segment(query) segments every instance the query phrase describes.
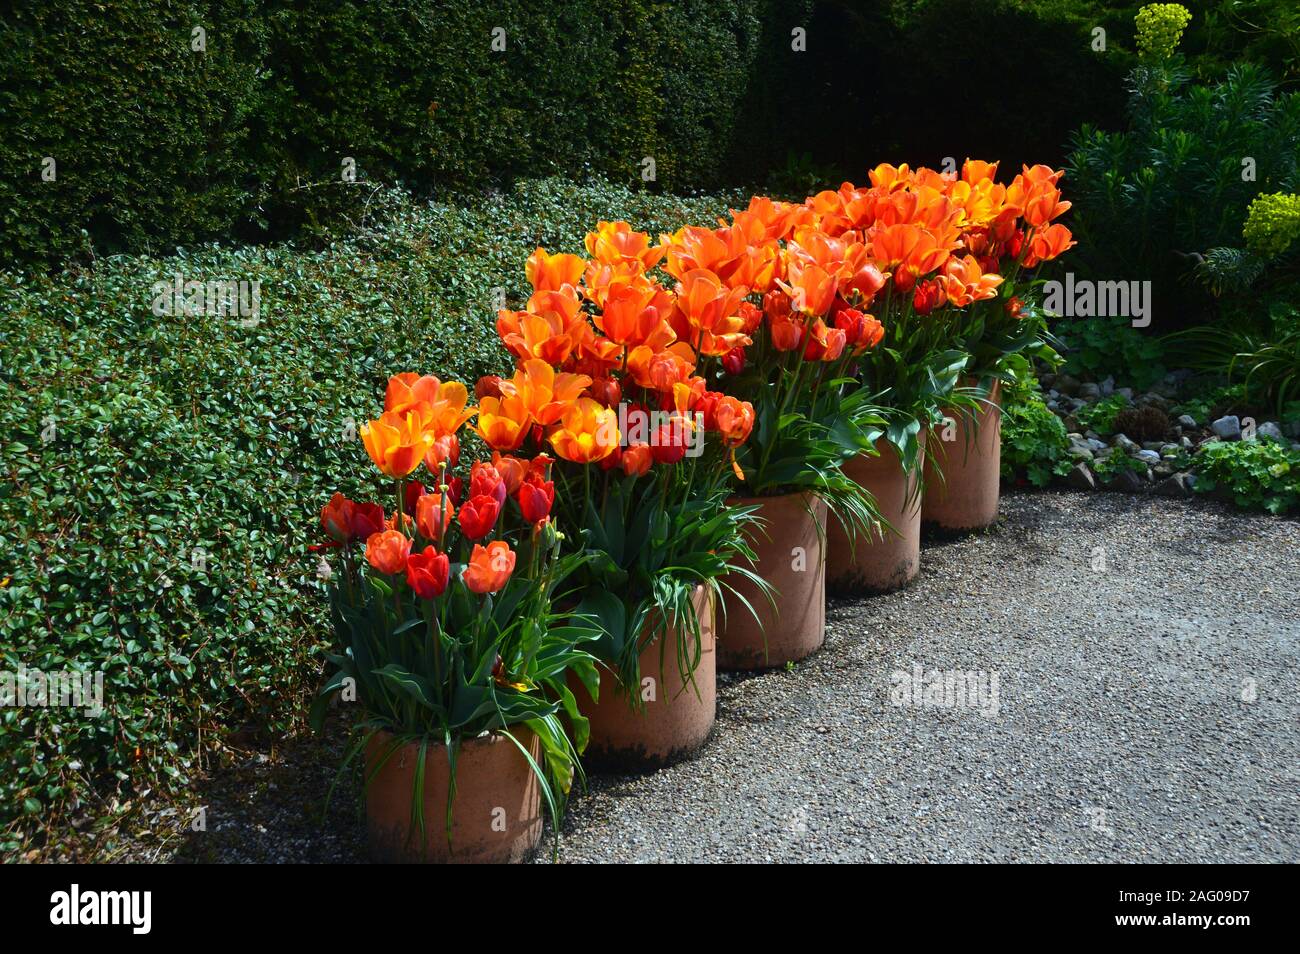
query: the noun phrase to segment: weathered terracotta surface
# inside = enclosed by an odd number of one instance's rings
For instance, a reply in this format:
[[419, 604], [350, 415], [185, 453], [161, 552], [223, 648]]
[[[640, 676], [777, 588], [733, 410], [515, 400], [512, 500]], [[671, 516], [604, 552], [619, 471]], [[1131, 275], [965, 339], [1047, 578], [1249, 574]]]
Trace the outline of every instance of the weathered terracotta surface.
[[975, 433], [969, 434], [970, 417], [953, 411], [949, 415], [955, 422], [952, 441], [942, 441], [943, 426], [933, 429], [929, 439], [931, 454], [927, 458], [921, 520], [947, 530], [968, 530], [988, 527], [996, 521], [1000, 494], [1001, 412], [997, 405], [1000, 394], [1000, 384], [996, 382], [989, 398], [993, 405], [983, 404], [978, 412]]
[[[675, 647], [677, 636], [672, 630], [643, 650], [639, 658], [641, 684], [638, 696], [644, 705], [634, 709], [611, 669], [600, 666], [599, 701], [593, 702], [584, 686], [573, 676], [568, 680], [583, 713], [590, 720], [591, 736], [583, 761], [589, 767], [641, 770], [666, 765], [693, 752], [706, 742], [715, 721], [716, 699], [716, 645], [714, 600], [705, 586], [697, 587], [692, 600], [699, 622], [701, 646], [699, 665], [687, 680], [683, 678]], [[689, 654], [694, 655], [695, 638], [686, 626]]]
[[921, 495], [919, 491], [924, 446], [923, 431], [912, 471], [905, 472], [897, 453], [885, 439], [877, 440], [875, 456], [861, 455], [843, 467], [845, 474], [873, 494], [882, 517], [895, 532], [883, 528], [869, 533], [857, 533], [851, 540], [837, 519], [831, 518], [827, 530], [827, 586], [836, 592], [886, 592], [904, 586], [916, 576], [920, 561]]
[[[518, 747], [497, 733], [462, 742], [458, 752], [452, 834], [449, 847], [445, 827], [449, 773], [446, 747], [430, 744], [426, 752], [423, 808], [426, 837], [411, 832], [411, 804], [420, 746], [408, 743], [390, 756], [366, 790], [369, 845], [373, 860], [386, 862], [471, 863], [507, 863], [524, 861], [538, 845], [543, 826], [540, 784]], [[370, 740], [365, 753], [367, 778], [391, 745], [391, 735], [382, 732]], [[540, 765], [541, 740], [524, 725], [509, 730]]]
[[[806, 492], [775, 497], [738, 498], [737, 505], [760, 505], [759, 516], [766, 522], [751, 533], [751, 543], [759, 557], [753, 571], [775, 589], [775, 608], [753, 583], [734, 574], [727, 577], [722, 591], [727, 602], [725, 617], [719, 619], [718, 665], [724, 671], [775, 668], [806, 657], [823, 646], [825, 635], [825, 565], [822, 530], [828, 520], [826, 504]], [[725, 588], [730, 585], [749, 602], [757, 617]]]

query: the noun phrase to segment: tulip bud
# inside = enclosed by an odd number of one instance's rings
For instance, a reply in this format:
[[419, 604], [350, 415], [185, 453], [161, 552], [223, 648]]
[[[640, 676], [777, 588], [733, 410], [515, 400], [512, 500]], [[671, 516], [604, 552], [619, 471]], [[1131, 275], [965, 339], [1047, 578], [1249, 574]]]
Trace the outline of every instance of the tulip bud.
[[502, 380], [500, 376], [494, 375], [486, 375], [479, 378], [475, 385], [475, 394], [477, 399], [481, 400], [487, 397], [498, 398], [502, 397], [501, 386]]
[[722, 359], [722, 364], [725, 372], [731, 375], [737, 375], [742, 371], [745, 365], [745, 351], [743, 347], [737, 346], [726, 353]]

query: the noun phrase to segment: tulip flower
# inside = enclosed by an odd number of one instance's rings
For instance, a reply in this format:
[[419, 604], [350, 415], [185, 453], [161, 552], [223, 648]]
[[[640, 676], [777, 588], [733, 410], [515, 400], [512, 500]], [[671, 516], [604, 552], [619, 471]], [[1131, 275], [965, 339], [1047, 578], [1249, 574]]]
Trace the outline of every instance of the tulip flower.
[[681, 418], [675, 418], [657, 428], [652, 438], [650, 445], [650, 452], [655, 462], [662, 464], [676, 464], [684, 458], [687, 448], [687, 431], [690, 424]]
[[494, 497], [499, 505], [503, 504], [507, 495], [507, 487], [504, 479], [492, 464], [484, 462], [475, 462], [471, 468], [470, 489], [471, 498], [482, 495]]
[[441, 541], [451, 520], [455, 518], [457, 509], [449, 498], [445, 500], [441, 493], [424, 494], [416, 500], [415, 513], [416, 527], [421, 536], [427, 539]]
[[321, 511], [321, 525], [327, 535], [338, 542], [345, 543], [349, 542], [353, 539], [352, 526], [353, 514], [355, 505], [340, 493], [336, 492]]
[[741, 347], [737, 347], [728, 352], [722, 357], [722, 365], [726, 373], [732, 375], [737, 375], [744, 369], [745, 363], [745, 349]]
[[405, 412], [385, 412], [380, 418], [363, 425], [360, 430], [363, 443], [370, 457], [382, 473], [394, 478], [401, 478], [410, 474], [418, 466], [434, 439], [434, 435], [414, 408]]
[[429, 600], [434, 599], [444, 592], [448, 582], [450, 565], [448, 555], [438, 552], [431, 544], [421, 552], [411, 553], [406, 564], [406, 581], [419, 598]]
[[524, 519], [529, 523], [538, 524], [549, 516], [555, 498], [555, 490], [553, 481], [543, 481], [535, 477], [527, 480], [520, 485], [517, 498]]
[[528, 463], [518, 458], [503, 455], [498, 452], [493, 452], [492, 465], [505, 484], [507, 494], [514, 494], [524, 479], [528, 469]]
[[381, 532], [386, 526], [384, 511], [380, 505], [372, 503], [354, 503], [350, 516], [350, 535], [353, 540], [368, 540], [371, 535]]
[[560, 290], [564, 285], [577, 286], [580, 281], [586, 264], [579, 256], [560, 253], [552, 255], [539, 246], [527, 260], [525, 267], [526, 277], [536, 291]]
[[388, 412], [402, 413], [421, 403], [432, 404], [437, 398], [441, 383], [437, 377], [430, 375], [421, 376], [413, 372], [406, 372], [391, 377], [386, 387], [384, 410]]
[[366, 560], [379, 572], [390, 576], [394, 576], [404, 571], [411, 548], [411, 540], [404, 534], [397, 530], [390, 529], [373, 534], [367, 539], [366, 550]]
[[755, 410], [751, 402], [743, 402], [731, 396], [722, 396], [717, 401], [713, 410], [713, 417], [716, 429], [721, 435], [724, 446], [733, 448], [742, 445], [749, 437], [755, 422]]
[[609, 455], [619, 444], [618, 418], [615, 411], [603, 407], [590, 398], [579, 398], [565, 412], [560, 421], [560, 427], [549, 436], [550, 443], [560, 457], [578, 463], [590, 463], [598, 461]]
[[639, 477], [648, 472], [653, 462], [651, 448], [645, 444], [632, 444], [623, 449], [621, 457], [621, 467], [626, 476]]
[[415, 515], [417, 502], [420, 497], [425, 495], [427, 491], [424, 485], [413, 480], [404, 487], [404, 513], [408, 515]]
[[458, 521], [466, 537], [471, 540], [477, 540], [487, 535], [495, 524], [500, 512], [500, 505], [494, 496], [481, 494], [476, 496], [472, 496], [459, 508]]
[[504, 401], [514, 397], [521, 402], [524, 410], [538, 423], [545, 426], [557, 422], [565, 409], [593, 382], [589, 376], [567, 373], [558, 373], [545, 361], [536, 358], [525, 360], [511, 380], [500, 382]]
[[492, 449], [499, 451], [513, 451], [522, 444], [533, 421], [522, 398], [515, 395], [498, 398], [484, 398], [480, 403], [476, 425], [477, 432]]
[[470, 558], [463, 570], [463, 579], [467, 587], [476, 594], [484, 594], [498, 591], [504, 587], [515, 567], [516, 555], [506, 542], [497, 540], [490, 543], [485, 547], [479, 544], [475, 544]]

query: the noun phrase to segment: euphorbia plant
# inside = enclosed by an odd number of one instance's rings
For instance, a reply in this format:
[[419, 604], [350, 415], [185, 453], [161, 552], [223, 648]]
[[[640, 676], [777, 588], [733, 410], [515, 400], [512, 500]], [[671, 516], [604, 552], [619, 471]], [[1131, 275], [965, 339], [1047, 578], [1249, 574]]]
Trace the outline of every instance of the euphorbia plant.
[[[357, 503], [336, 493], [321, 512], [321, 526], [330, 540], [322, 548], [338, 554], [327, 583], [336, 638], [329, 661], [334, 670], [319, 693], [311, 718], [319, 727], [327, 703], [342, 687], [353, 687], [364, 714], [345, 766], [381, 731], [390, 734], [380, 765], [409, 742], [420, 746], [415, 778], [422, 781], [429, 747], [445, 745], [452, 774], [445, 824], [450, 839], [454, 805], [456, 756], [462, 742], [497, 732], [517, 746], [538, 778], [555, 822], [575, 774], [588, 730], [565, 679], [569, 669], [594, 682], [594, 658], [581, 647], [592, 639], [590, 631], [570, 626], [553, 608], [558, 588], [585, 557], [560, 554], [563, 537], [550, 518], [555, 496], [548, 457], [539, 455], [508, 469], [477, 461], [461, 475], [459, 431], [474, 414], [464, 385], [409, 373], [389, 380], [383, 414], [360, 429], [366, 450], [380, 472], [392, 481], [389, 516], [379, 503]], [[515, 734], [521, 726], [534, 731], [545, 756], [540, 766]], [[412, 799], [412, 832], [425, 830], [419, 781]], [[559, 715], [562, 709], [574, 731], [570, 740]]]
[[667, 288], [652, 274], [664, 252], [624, 222], [602, 222], [585, 240], [590, 258], [537, 250], [525, 266], [534, 291], [523, 310], [502, 310], [496, 330], [518, 364], [512, 377], [481, 379], [478, 433], [493, 450], [497, 467], [515, 467], [518, 454], [555, 453], [556, 512], [573, 532], [571, 549], [589, 557], [575, 576], [582, 592], [573, 614], [599, 626], [598, 654], [615, 669], [625, 690], [639, 686], [639, 654], [666, 633], [676, 633], [675, 642], [659, 641], [660, 653], [673, 656], [687, 681], [699, 663], [702, 647], [694, 594], [699, 586], [716, 592], [721, 578], [751, 553], [742, 531], [752, 517], [750, 509], [724, 505], [737, 450], [749, 439], [755, 416], [752, 405], [710, 389], [701, 366], [747, 341], [736, 312], [741, 297], [707, 281]]

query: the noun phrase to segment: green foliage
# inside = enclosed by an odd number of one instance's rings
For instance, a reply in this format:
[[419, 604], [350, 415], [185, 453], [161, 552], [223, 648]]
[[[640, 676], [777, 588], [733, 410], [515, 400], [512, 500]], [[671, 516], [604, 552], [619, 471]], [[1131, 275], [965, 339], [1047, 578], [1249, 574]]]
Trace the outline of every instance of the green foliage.
[[[0, 94], [0, 218], [6, 239], [0, 263], [61, 261], [129, 250], [165, 250], [219, 238], [277, 238], [360, 217], [381, 183], [417, 189], [476, 188], [522, 176], [599, 173], [625, 183], [640, 183], [653, 159], [652, 189], [696, 187], [723, 181], [740, 107], [757, 68], [764, 1], [695, 0], [685, 12], [664, 0], [638, 0], [616, 5], [585, 0], [556, 7], [515, 0], [490, 5], [434, 0], [338, 0], [284, 5], [263, 0], [138, 0], [45, 2], [22, 0], [0, 12], [0, 69], [10, 80]], [[56, 180], [42, 181], [42, 161], [56, 160]], [[355, 160], [356, 182], [343, 182], [343, 162]], [[194, 27], [204, 27], [203, 50], [192, 50]]]
[[1223, 386], [1212, 388], [1185, 400], [1174, 408], [1172, 413], [1176, 416], [1189, 415], [1200, 424], [1205, 424], [1222, 413], [1243, 406], [1245, 399], [1245, 385], [1238, 384], [1231, 386]]
[[[181, 782], [192, 767], [200, 736], [215, 747], [231, 728], [292, 729], [320, 672], [314, 654], [328, 632], [314, 557], [303, 548], [331, 492], [373, 500], [380, 487], [354, 429], [374, 415], [388, 375], [403, 370], [433, 371], [468, 382], [508, 364], [493, 328], [496, 287], [518, 303], [529, 291], [521, 263], [536, 246], [580, 253], [583, 233], [599, 218], [624, 218], [653, 232], [721, 215], [736, 197], [664, 198], [598, 183], [579, 186], [548, 179], [466, 205], [412, 205], [396, 193], [379, 196], [385, 225], [310, 254], [283, 247], [231, 250], [207, 247], [167, 258], [119, 257], [51, 278], [0, 272], [0, 424], [3, 428], [0, 533], [9, 583], [0, 588], [0, 668], [104, 670], [106, 714], [94, 719], [70, 709], [0, 709], [0, 760], [9, 768], [0, 784], [0, 846], [20, 843], [16, 814], [26, 801], [53, 831], [60, 812], [99, 794]], [[262, 319], [250, 328], [231, 318], [154, 316], [152, 286], [180, 272], [187, 280], [240, 279], [261, 281]]]
[[1211, 441], [1202, 447], [1196, 458], [1197, 468], [1196, 490], [1200, 492], [1221, 491], [1230, 495], [1238, 506], [1264, 509], [1274, 514], [1284, 514], [1300, 505], [1300, 453], [1281, 444], [1267, 440], [1229, 442]]
[[1285, 252], [1300, 236], [1300, 195], [1276, 194], [1258, 195], [1249, 205], [1243, 231], [1243, 238], [1251, 251], [1265, 258], [1275, 258]]
[[1138, 458], [1132, 457], [1118, 449], [1106, 457], [1097, 458], [1091, 466], [1095, 475], [1105, 486], [1111, 484], [1124, 472], [1131, 472], [1145, 477], [1149, 469], [1147, 463]]
[[1076, 419], [1083, 430], [1092, 430], [1103, 437], [1114, 433], [1115, 420], [1120, 413], [1130, 406], [1128, 401], [1120, 395], [1112, 395], [1092, 404], [1086, 405], [1075, 412]]
[[1055, 319], [1050, 330], [1061, 343], [1065, 361], [1060, 371], [1078, 377], [1097, 378], [1112, 376], [1119, 382], [1141, 389], [1148, 388], [1165, 375], [1163, 348], [1159, 340], [1132, 327], [1129, 319], [1117, 317], [1101, 318]]
[[1237, 399], [1242, 405], [1253, 408], [1266, 408], [1284, 418], [1288, 415], [1288, 407], [1300, 398], [1300, 313], [1293, 303], [1274, 300], [1265, 320], [1237, 329], [1212, 327], [1196, 328], [1172, 336], [1189, 367], [1226, 377], [1229, 381], [1241, 383]]
[[[1214, 313], [1219, 305], [1209, 291], [1277, 281], [1285, 277], [1290, 264], [1282, 259], [1265, 270], [1245, 255], [1228, 255], [1209, 251], [1239, 247], [1248, 204], [1260, 193], [1294, 192], [1300, 184], [1300, 93], [1282, 93], [1267, 73], [1252, 64], [1240, 64], [1212, 86], [1188, 86], [1187, 74], [1179, 67], [1141, 66], [1131, 74], [1130, 129], [1113, 134], [1086, 126], [1073, 137], [1069, 168], [1070, 195], [1075, 204], [1071, 226], [1079, 242], [1074, 263], [1089, 276], [1109, 280], [1152, 280], [1156, 325], [1170, 332]], [[1214, 260], [1200, 271], [1203, 282], [1189, 281], [1207, 251]]]
[[1067, 475], [1073, 462], [1068, 455], [1069, 441], [1065, 427], [1060, 418], [1045, 405], [1039, 392], [1035, 386], [1008, 390], [1002, 409], [1002, 477], [1008, 479], [1022, 475], [1037, 487], [1047, 486], [1053, 478]]

